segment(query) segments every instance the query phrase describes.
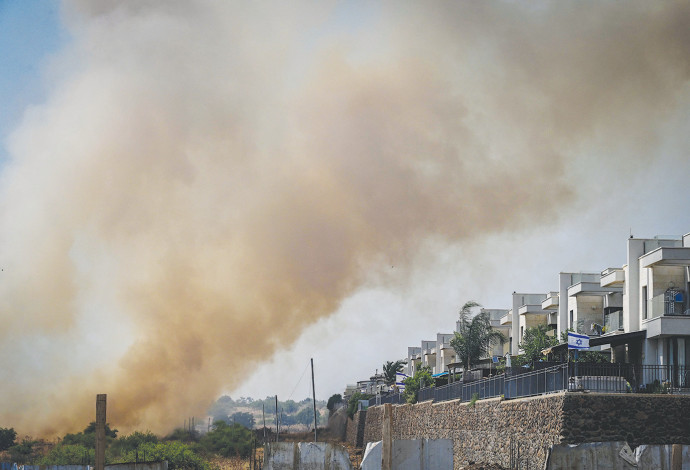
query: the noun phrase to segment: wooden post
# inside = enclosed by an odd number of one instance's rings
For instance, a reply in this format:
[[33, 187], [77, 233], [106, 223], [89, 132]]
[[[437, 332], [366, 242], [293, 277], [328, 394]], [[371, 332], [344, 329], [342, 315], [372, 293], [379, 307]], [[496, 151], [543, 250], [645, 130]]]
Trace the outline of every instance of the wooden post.
[[382, 430], [382, 470], [392, 470], [392, 404], [391, 403], [384, 404]]
[[682, 444], [672, 444], [671, 465], [671, 470], [682, 470]]
[[95, 448], [95, 470], [104, 470], [105, 462], [105, 437], [106, 415], [106, 406], [107, 394], [97, 394], [96, 411]]

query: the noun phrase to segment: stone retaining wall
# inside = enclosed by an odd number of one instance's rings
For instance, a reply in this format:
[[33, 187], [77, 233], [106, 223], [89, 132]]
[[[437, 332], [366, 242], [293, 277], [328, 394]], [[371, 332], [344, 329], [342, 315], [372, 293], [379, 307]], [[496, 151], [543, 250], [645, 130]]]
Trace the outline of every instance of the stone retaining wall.
[[563, 427], [561, 431], [561, 443], [568, 443], [626, 441], [632, 446], [643, 444], [690, 444], [690, 395], [588, 394], [579, 394], [569, 393], [563, 409]]
[[[456, 468], [471, 461], [508, 465], [512, 449], [514, 456], [519, 445], [521, 458], [529, 457], [531, 465], [543, 466], [548, 447], [555, 444], [627, 440], [630, 445], [679, 443], [690, 444], [690, 396], [563, 393], [513, 400], [491, 399], [478, 401], [473, 405], [452, 401], [437, 403], [426, 402], [414, 405], [393, 405], [393, 439], [436, 438], [453, 438], [453, 454]], [[382, 406], [369, 408], [365, 416], [364, 444], [381, 439]]]
[[352, 419], [347, 419], [346, 434], [346, 441], [351, 445], [355, 447], [363, 447], [367, 441], [364, 441], [367, 410], [360, 411], [357, 411]]

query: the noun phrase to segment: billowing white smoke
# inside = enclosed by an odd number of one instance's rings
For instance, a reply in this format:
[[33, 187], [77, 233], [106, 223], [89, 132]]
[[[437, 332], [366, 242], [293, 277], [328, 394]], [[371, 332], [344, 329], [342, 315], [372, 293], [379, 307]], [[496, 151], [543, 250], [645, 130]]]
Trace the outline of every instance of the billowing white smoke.
[[0, 189], [0, 279], [2, 421], [28, 432], [47, 434], [77, 429], [92, 419], [94, 394], [109, 393], [109, 421], [122, 429], [140, 426], [163, 432], [186, 416], [203, 411], [220, 389], [233, 386], [259, 360], [294, 340], [305, 326], [330, 312], [359, 286], [378, 258], [402, 260], [429, 236], [453, 242], [543, 220], [589, 187], [567, 178], [573, 159], [585, 145], [612, 150], [595, 156], [607, 166], [645, 164], [658, 127], [687, 103], [690, 53], [690, 5], [686, 2], [581, 3], [455, 2], [443, 5], [393, 2], [378, 6], [208, 1], [74, 1], [64, 4], [64, 16], [74, 39], [55, 61], [55, 87], [46, 105], [29, 110], [11, 140], [11, 161], [3, 168]]

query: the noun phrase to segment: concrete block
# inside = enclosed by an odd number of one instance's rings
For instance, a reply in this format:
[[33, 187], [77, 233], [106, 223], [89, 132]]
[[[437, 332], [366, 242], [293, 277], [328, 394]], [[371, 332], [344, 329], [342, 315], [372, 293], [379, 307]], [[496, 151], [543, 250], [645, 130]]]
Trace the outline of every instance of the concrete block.
[[346, 450], [341, 446], [325, 443], [298, 443], [299, 457], [299, 470], [347, 470], [351, 469], [349, 458]]
[[265, 446], [265, 470], [295, 470], [299, 462], [299, 453], [295, 443], [272, 443]]
[[368, 442], [367, 444], [360, 468], [362, 470], [381, 470], [382, 460], [382, 441]]
[[394, 440], [392, 448], [392, 468], [395, 470], [418, 470], [423, 468], [422, 440]]
[[425, 439], [423, 442], [423, 466], [424, 470], [441, 470], [454, 468], [453, 459], [453, 439]]
[[352, 470], [347, 452], [342, 446], [325, 443], [306, 443], [273, 443], [265, 447], [265, 470]]
[[[415, 440], [394, 440], [392, 446], [392, 470], [445, 470], [453, 468], [453, 441], [449, 439], [417, 439]], [[382, 470], [382, 441], [368, 443], [362, 461], [361, 470]]]

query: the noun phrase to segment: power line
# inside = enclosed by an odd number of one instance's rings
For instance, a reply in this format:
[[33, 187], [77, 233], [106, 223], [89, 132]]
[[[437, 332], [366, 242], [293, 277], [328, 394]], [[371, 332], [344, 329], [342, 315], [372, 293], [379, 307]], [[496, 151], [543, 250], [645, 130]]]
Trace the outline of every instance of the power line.
[[291, 399], [296, 389], [299, 385], [303, 377], [310, 365], [310, 362], [307, 362], [303, 371], [300, 377], [292, 391], [288, 399], [289, 400]]

